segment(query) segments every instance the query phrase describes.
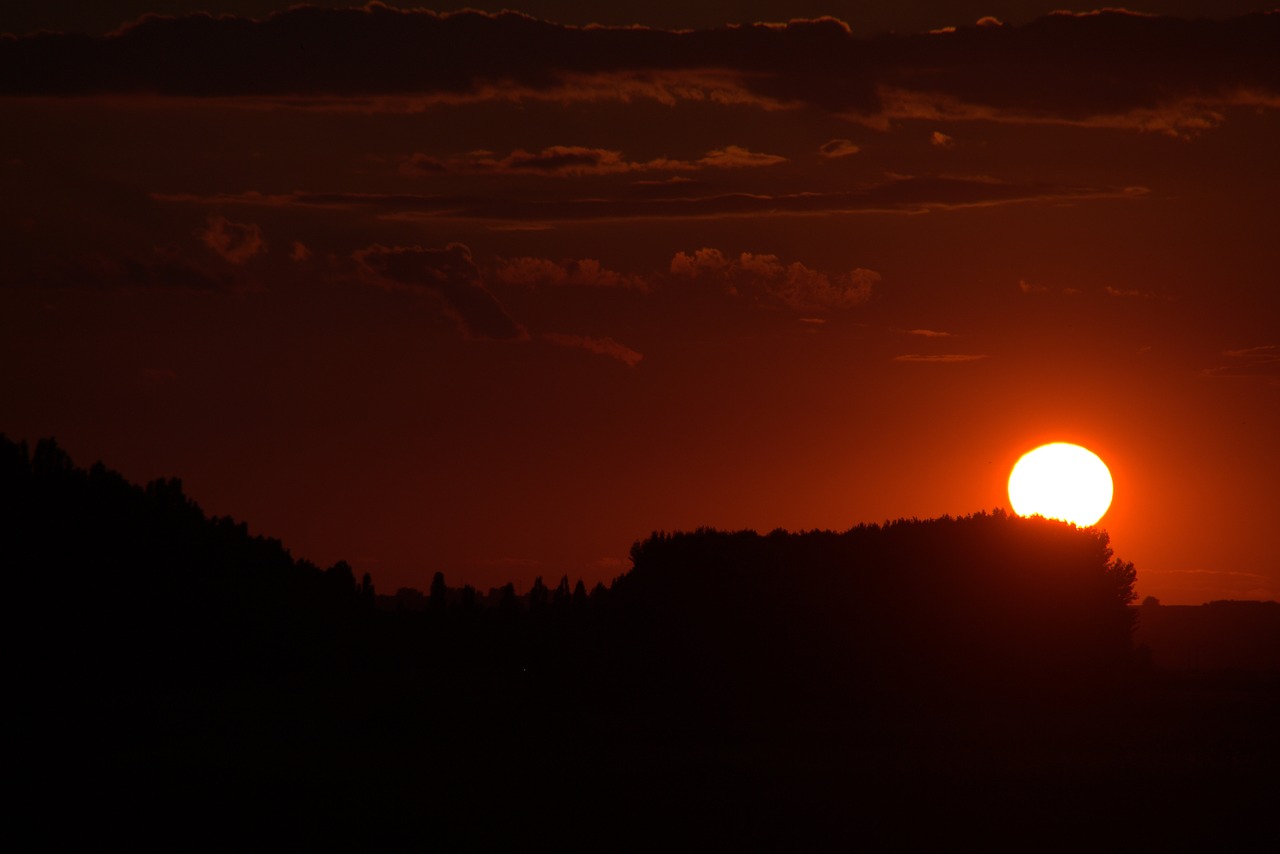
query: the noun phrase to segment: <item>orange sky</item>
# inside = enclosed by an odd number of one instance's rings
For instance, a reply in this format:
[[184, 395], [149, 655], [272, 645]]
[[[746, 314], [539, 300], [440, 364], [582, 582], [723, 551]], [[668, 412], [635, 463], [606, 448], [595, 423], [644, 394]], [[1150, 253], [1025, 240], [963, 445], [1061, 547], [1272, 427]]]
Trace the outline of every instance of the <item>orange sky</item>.
[[[1280, 166], [1280, 15], [1191, 1], [1143, 7], [1187, 16], [1041, 15], [1057, 4], [1005, 3], [943, 13], [940, 4], [861, 4], [860, 27], [847, 4], [758, 3], [762, 19], [839, 14], [846, 19], [675, 32], [712, 23], [657, 3], [638, 29], [577, 28], [530, 17], [304, 9], [264, 19], [154, 19], [103, 37], [106, 9], [128, 20], [147, 4], [105, 3], [79, 18], [69, 4], [15, 5], [1, 18], [0, 101], [7, 129], [0, 142], [0, 431], [19, 439], [55, 435], [81, 465], [101, 458], [135, 480], [177, 475], [208, 513], [233, 515], [320, 564], [346, 558], [388, 592], [443, 570], [452, 585], [569, 577], [607, 581], [624, 570], [630, 544], [656, 528], [824, 528], [1008, 506], [1003, 484], [1018, 455], [1043, 441], [1073, 441], [1095, 450], [1114, 472], [1116, 501], [1103, 521], [1117, 554], [1137, 564], [1139, 593], [1190, 604], [1218, 598], [1280, 598], [1274, 527], [1280, 427], [1280, 246], [1275, 238]], [[528, 11], [575, 25], [574, 4], [549, 2]], [[214, 10], [263, 16], [277, 4], [244, 2]], [[44, 27], [90, 36], [22, 35]], [[171, 13], [217, 4], [170, 3]]]

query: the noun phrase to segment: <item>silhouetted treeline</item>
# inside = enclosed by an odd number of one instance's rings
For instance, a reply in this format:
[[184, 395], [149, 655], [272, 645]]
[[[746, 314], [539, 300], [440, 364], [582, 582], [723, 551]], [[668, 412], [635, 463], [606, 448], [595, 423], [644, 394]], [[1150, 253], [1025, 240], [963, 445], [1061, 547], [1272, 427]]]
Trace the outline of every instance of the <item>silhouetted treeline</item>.
[[1034, 677], [1108, 679], [1129, 664], [1133, 565], [1113, 558], [1106, 533], [1045, 520], [1014, 517], [998, 512], [965, 517], [859, 526], [846, 532], [773, 533], [700, 531], [673, 535], [657, 534], [632, 548], [633, 570], [616, 583], [612, 598], [637, 618], [630, 632], [671, 650], [674, 659], [734, 680], [773, 671], [793, 679], [806, 676], [814, 683], [935, 690], [944, 687], [966, 689], [978, 682], [1023, 682]]
[[[1191, 682], [1146, 668], [1132, 654], [1134, 567], [1112, 556], [1105, 532], [1000, 513], [860, 526], [845, 532], [695, 532], [653, 535], [632, 549], [633, 568], [610, 586], [538, 579], [522, 596], [511, 583], [483, 593], [434, 572], [426, 589], [379, 596], [342, 561], [324, 571], [231, 520], [207, 518], [172, 479], [135, 487], [101, 464], [79, 470], [51, 439], [29, 447], [0, 438], [0, 557], [10, 582], [6, 605], [22, 739], [38, 748], [24, 797], [55, 803], [101, 837], [164, 841], [256, 840], [366, 850], [421, 848], [647, 850], [657, 847], [872, 848], [994, 838], [1040, 850], [1073, 839], [1222, 843], [1224, 815], [1252, 832], [1248, 817], [1274, 801], [1266, 785], [1280, 755], [1280, 688], [1266, 676]], [[1183, 810], [1175, 833], [1156, 822], [1191, 794], [1204, 815]]]
[[1156, 601], [1145, 602], [1137, 611], [1136, 642], [1143, 651], [1149, 653], [1155, 666], [1165, 668], [1203, 671], [1229, 669], [1280, 672], [1280, 603], [1272, 601], [1240, 601], [1222, 600], [1195, 606], [1161, 605]]
[[517, 593], [513, 582], [481, 592], [469, 583], [459, 587], [448, 587], [444, 572], [434, 573], [427, 595], [415, 588], [401, 587], [393, 595], [379, 594], [375, 597], [375, 605], [383, 611], [404, 612], [441, 611], [454, 608], [466, 611], [478, 608], [517, 608], [528, 610], [550, 604], [556, 607], [583, 607], [592, 602], [599, 602], [608, 592], [600, 581], [588, 592], [581, 577], [571, 587], [568, 574], [563, 575], [554, 591], [549, 591], [541, 576], [537, 577], [530, 590], [522, 594]]

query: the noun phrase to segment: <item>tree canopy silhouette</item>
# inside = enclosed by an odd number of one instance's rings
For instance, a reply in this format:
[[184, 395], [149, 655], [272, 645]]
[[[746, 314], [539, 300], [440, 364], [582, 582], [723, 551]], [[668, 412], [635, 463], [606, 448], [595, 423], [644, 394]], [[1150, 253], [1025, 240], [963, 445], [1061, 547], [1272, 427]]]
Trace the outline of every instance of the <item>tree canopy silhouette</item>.
[[1131, 645], [1134, 566], [1113, 556], [1106, 531], [1037, 518], [1020, 518], [998, 511], [964, 517], [858, 526], [843, 533], [816, 531], [805, 533], [697, 530], [691, 533], [656, 534], [632, 547], [633, 570], [615, 583], [615, 597], [646, 617], [637, 620], [634, 631], [657, 625], [650, 642], [667, 651], [674, 665], [717, 673], [730, 680], [757, 680], [765, 670], [793, 679], [806, 672], [815, 683], [841, 675], [855, 685], [962, 686], [980, 680], [1014, 683], [1039, 675], [1055, 679], [1101, 676], [1126, 666]]

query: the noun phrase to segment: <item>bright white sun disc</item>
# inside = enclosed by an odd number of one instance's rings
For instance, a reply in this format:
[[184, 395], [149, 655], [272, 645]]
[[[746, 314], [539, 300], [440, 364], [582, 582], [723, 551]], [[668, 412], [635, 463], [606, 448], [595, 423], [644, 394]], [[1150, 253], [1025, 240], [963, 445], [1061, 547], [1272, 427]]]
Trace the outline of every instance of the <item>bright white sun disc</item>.
[[1051, 443], [1034, 449], [1021, 457], [1012, 470], [1008, 483], [1008, 493], [1014, 512], [1021, 516], [1038, 515], [1070, 522], [1083, 528], [1096, 524], [1109, 508], [1113, 495], [1113, 482], [1108, 468], [1097, 455], [1080, 446], [1067, 443]]

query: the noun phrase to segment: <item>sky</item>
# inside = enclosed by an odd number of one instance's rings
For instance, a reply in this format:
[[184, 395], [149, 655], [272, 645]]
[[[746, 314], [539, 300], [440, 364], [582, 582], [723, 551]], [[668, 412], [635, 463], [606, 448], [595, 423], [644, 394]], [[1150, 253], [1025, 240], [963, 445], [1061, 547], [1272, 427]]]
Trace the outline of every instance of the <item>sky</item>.
[[1005, 481], [1021, 453], [1047, 441], [1079, 442], [1107, 461], [1115, 481], [1115, 503], [1102, 521], [1117, 555], [1137, 565], [1139, 595], [1187, 605], [1218, 599], [1280, 599], [1280, 557], [1274, 533], [1280, 465], [1280, 241], [1275, 240], [1280, 179], [1280, 15], [1247, 3], [1169, 2], [1101, 12], [1052, 2], [533, 3], [469, 4], [476, 12], [374, 5], [112, 1], [6, 3], [0, 17], [0, 281], [0, 433], [32, 441], [52, 434], [82, 466], [99, 459], [136, 481], [176, 476], [208, 514], [233, 516], [322, 566], [344, 558], [386, 593], [444, 574], [450, 585], [612, 580], [627, 569], [630, 544], [654, 531], [699, 527], [808, 530], [1009, 507]]

